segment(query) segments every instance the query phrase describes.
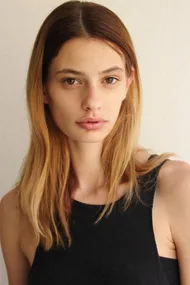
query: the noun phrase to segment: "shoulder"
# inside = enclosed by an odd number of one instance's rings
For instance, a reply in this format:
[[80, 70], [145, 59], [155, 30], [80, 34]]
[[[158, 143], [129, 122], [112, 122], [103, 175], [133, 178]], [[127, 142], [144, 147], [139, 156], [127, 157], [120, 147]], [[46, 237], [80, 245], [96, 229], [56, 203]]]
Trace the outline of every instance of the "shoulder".
[[181, 207], [189, 206], [190, 204], [190, 166], [187, 162], [175, 160], [167, 160], [161, 168], [158, 176], [157, 183], [157, 191], [159, 196], [163, 198], [162, 200], [165, 204], [167, 208], [167, 210], [171, 212], [170, 214], [173, 215], [174, 212]]
[[15, 222], [19, 215], [18, 200], [17, 192], [16, 188], [14, 189], [13, 189], [3, 196], [0, 202], [0, 216], [2, 221], [5, 217], [5, 219], [8, 217], [13, 218]]
[[4, 260], [6, 266], [8, 279], [10, 284], [26, 284], [28, 269], [29, 271], [29, 264], [21, 249], [20, 244], [20, 214], [18, 201], [17, 190], [13, 189], [3, 196], [0, 203], [0, 238]]
[[14, 234], [16, 241], [19, 234], [19, 215], [20, 217], [19, 211], [17, 194], [17, 190], [13, 189], [3, 196], [0, 202], [0, 235], [1, 241], [4, 240], [13, 234]]
[[190, 270], [189, 272], [190, 264], [190, 226], [189, 228], [190, 220], [190, 165], [183, 161], [175, 161], [169, 160], [162, 166], [159, 174], [158, 183], [158, 194], [161, 198], [162, 204], [164, 207], [167, 214], [168, 224], [171, 231], [172, 237], [174, 243], [176, 248], [177, 256], [180, 268], [180, 274], [181, 284], [190, 284]]
[[[11, 239], [14, 235], [14, 240], [20, 248], [21, 246], [21, 236], [23, 236], [23, 231], [27, 229], [28, 232], [28, 226], [26, 229], [27, 222], [27, 218], [21, 213], [20, 209], [18, 196], [18, 192], [16, 188], [14, 188], [7, 193], [3, 196], [0, 202], [0, 238], [5, 238], [5, 239], [9, 237]], [[26, 236], [25, 232], [24, 236]]]
[[158, 177], [158, 187], [160, 194], [166, 196], [167, 198], [169, 194], [170, 199], [173, 198], [174, 200], [181, 197], [181, 198], [190, 195], [190, 166], [187, 162], [175, 160], [169, 160], [165, 162], [165, 163], [161, 168]]
[[161, 167], [158, 179], [158, 186], [157, 188], [159, 197], [161, 198], [162, 204], [166, 211], [169, 225], [172, 234], [173, 240], [176, 246], [178, 253], [180, 252], [184, 254], [184, 252], [188, 253], [189, 265], [190, 267], [190, 247], [189, 243], [190, 237], [190, 229], [188, 225], [190, 224], [190, 165], [183, 161], [169, 160]]

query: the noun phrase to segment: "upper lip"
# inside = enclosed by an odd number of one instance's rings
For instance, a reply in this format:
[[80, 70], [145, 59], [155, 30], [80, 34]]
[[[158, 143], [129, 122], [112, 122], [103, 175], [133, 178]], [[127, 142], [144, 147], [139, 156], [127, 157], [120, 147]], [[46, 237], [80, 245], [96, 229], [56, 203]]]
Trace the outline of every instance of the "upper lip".
[[78, 121], [78, 123], [83, 122], [105, 122], [106, 120], [102, 118], [98, 117], [86, 117]]

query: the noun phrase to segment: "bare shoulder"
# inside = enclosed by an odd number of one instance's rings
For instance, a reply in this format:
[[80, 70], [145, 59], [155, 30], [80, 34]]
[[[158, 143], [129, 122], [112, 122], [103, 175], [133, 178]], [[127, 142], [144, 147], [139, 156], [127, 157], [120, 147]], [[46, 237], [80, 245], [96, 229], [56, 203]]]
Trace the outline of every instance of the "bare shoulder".
[[169, 160], [161, 167], [158, 178], [158, 183], [159, 187], [158, 187], [160, 194], [167, 196], [168, 194], [171, 198], [180, 197], [180, 195], [190, 195], [190, 189], [189, 191], [190, 181], [190, 166], [187, 162], [176, 160]]
[[3, 196], [0, 203], [0, 237], [3, 255], [7, 271], [7, 275], [8, 277], [9, 283], [14, 285], [21, 284], [27, 284], [27, 274], [29, 267], [28, 261], [22, 251], [20, 245], [20, 214], [18, 200], [17, 190], [13, 189]]
[[9, 210], [13, 210], [17, 208], [18, 204], [18, 192], [16, 188], [15, 188], [11, 190], [3, 196], [0, 203], [1, 207], [1, 209], [4, 209], [5, 205], [7, 207], [10, 207]]
[[0, 218], [1, 224], [7, 222], [8, 222], [14, 225], [14, 224], [18, 222], [19, 216], [18, 198], [17, 191], [16, 189], [13, 189], [3, 196], [0, 202], [0, 214], [1, 220]]
[[189, 210], [190, 200], [190, 166], [187, 162], [176, 160], [168, 160], [162, 166], [159, 172], [157, 180], [156, 194], [159, 198], [163, 207], [164, 207], [170, 218], [170, 220], [175, 220], [177, 214], [179, 218], [178, 212], [181, 211], [181, 212], [188, 208]]
[[190, 284], [190, 242], [189, 244], [190, 236], [190, 226], [189, 228], [190, 220], [190, 165], [183, 161], [171, 161], [166, 162], [162, 167], [159, 176], [159, 183], [158, 192], [161, 198], [162, 203], [167, 213], [169, 225], [171, 232], [173, 241], [175, 245], [180, 269], [180, 276], [181, 284], [186, 285]]

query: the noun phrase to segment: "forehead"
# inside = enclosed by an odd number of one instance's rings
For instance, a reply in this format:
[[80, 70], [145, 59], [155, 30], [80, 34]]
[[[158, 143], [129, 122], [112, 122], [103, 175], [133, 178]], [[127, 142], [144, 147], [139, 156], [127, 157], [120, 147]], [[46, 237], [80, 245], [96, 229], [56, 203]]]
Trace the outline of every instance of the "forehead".
[[114, 49], [115, 47], [111, 44], [98, 39], [86, 38], [75, 38], [77, 39], [72, 39], [66, 42], [61, 48], [57, 56], [53, 59], [51, 67], [53, 73], [60, 69], [65, 67], [70, 68], [76, 68], [76, 67], [82, 71], [91, 72], [96, 71], [94, 72], [99, 72], [112, 66], [117, 65], [121, 67], [121, 68], [125, 68], [125, 63], [124, 56]]

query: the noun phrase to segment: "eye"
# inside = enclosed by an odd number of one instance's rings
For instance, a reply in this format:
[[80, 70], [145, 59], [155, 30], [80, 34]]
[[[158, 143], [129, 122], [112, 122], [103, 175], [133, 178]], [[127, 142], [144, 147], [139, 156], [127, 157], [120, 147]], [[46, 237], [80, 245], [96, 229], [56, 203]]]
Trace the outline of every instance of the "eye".
[[[60, 81], [63, 83], [70, 86], [72, 86], [76, 84], [72, 84], [77, 80], [75, 78], [67, 77], [69, 78], [64, 78]], [[69, 84], [67, 84], [67, 83], [68, 83]]]
[[[67, 77], [68, 78], [63, 78], [61, 81], [61, 83], [63, 83], [67, 85], [68, 86], [73, 86], [77, 84], [73, 84], [77, 81], [75, 78]], [[118, 81], [120, 80], [114, 77], [108, 77], [105, 79], [109, 85], [112, 85]], [[116, 80], [116, 82], [112, 82], [115, 80]]]
[[[115, 79], [117, 81], [115, 83], [120, 80], [116, 79], [118, 78], [113, 77], [110, 77], [106, 78], [106, 79], [109, 84], [114, 82], [112, 81]], [[111, 78], [111, 82], [110, 80]], [[113, 85], [113, 84], [112, 83], [112, 85]]]

